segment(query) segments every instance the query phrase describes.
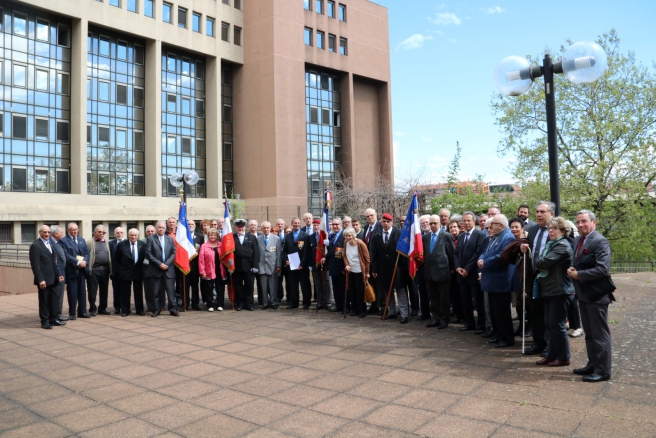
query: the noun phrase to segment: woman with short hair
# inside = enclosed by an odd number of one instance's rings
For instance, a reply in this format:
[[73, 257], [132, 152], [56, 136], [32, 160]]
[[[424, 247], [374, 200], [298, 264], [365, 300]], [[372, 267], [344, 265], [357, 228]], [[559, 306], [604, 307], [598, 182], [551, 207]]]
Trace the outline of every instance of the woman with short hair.
[[[211, 312], [215, 310], [222, 311], [223, 297], [223, 279], [227, 276], [223, 265], [220, 260], [221, 243], [219, 240], [219, 233], [217, 228], [209, 228], [207, 234], [208, 240], [201, 246], [198, 257], [199, 274], [201, 278], [200, 286], [203, 299], [207, 306], [207, 310]], [[215, 296], [214, 290], [222, 296], [219, 297]]]
[[367, 313], [367, 308], [364, 299], [364, 293], [365, 283], [368, 283], [370, 268], [370, 261], [369, 252], [366, 244], [361, 240], [357, 238], [354, 228], [348, 227], [343, 232], [345, 243], [345, 253], [346, 257], [344, 258], [349, 301], [351, 301], [351, 316], [357, 315], [361, 318], [365, 317]]

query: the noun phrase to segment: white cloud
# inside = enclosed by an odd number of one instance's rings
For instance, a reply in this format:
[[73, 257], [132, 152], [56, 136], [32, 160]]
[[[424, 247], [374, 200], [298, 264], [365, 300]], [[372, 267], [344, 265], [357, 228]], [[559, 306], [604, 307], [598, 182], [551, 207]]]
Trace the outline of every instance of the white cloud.
[[425, 41], [434, 39], [431, 35], [425, 36], [421, 34], [414, 34], [399, 44], [396, 49], [397, 51], [400, 48], [407, 50], [417, 49], [422, 46]]
[[499, 14], [505, 12], [505, 10], [499, 6], [494, 6], [496, 7], [493, 7], [486, 9], [485, 13], [489, 15], [492, 14]]
[[453, 44], [456, 44], [456, 40], [454, 38], [450, 38], [449, 41], [450, 42]]
[[446, 13], [436, 13], [435, 18], [430, 18], [429, 16], [429, 20], [435, 24], [440, 25], [461, 25], [462, 21], [456, 14], [452, 13], [444, 12]]
[[433, 141], [433, 139], [429, 137], [422, 136], [421, 141], [425, 143], [429, 143]]
[[446, 34], [443, 31], [439, 30], [429, 30], [426, 32], [430, 33], [435, 34], [439, 36], [443, 36]]

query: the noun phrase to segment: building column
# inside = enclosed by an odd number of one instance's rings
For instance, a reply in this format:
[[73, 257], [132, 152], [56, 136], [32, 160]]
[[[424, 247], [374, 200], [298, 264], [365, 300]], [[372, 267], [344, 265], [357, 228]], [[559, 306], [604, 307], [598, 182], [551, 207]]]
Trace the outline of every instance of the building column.
[[87, 159], [86, 136], [87, 110], [86, 82], [87, 76], [87, 51], [88, 21], [84, 19], [72, 20], [71, 68], [71, 97], [70, 126], [71, 132], [70, 155], [70, 177], [71, 185], [70, 190], [71, 194], [87, 195]]
[[14, 221], [13, 224], [13, 233], [12, 231], [13, 244], [21, 244], [22, 242], [21, 237], [22, 231], [21, 226], [21, 222], [19, 221]]
[[145, 94], [145, 140], [146, 144], [145, 151], [145, 172], [146, 196], [157, 197], [162, 197], [161, 158], [161, 73], [161, 40], [146, 40]]
[[342, 167], [345, 177], [351, 177], [355, 175], [356, 168], [355, 137], [354, 129], [355, 125], [354, 102], [354, 87], [353, 74], [349, 72], [343, 75], [341, 79], [341, 93], [342, 153]]
[[393, 145], [391, 111], [391, 92], [389, 83], [382, 83], [379, 88], [379, 149], [381, 169], [382, 175], [393, 183], [394, 179], [394, 166]]
[[223, 195], [222, 152], [222, 114], [221, 91], [221, 78], [222, 74], [221, 59], [216, 57], [211, 58], [207, 57], [206, 62], [205, 103], [206, 107], [205, 121], [206, 135], [206, 195], [208, 199], [220, 199]]

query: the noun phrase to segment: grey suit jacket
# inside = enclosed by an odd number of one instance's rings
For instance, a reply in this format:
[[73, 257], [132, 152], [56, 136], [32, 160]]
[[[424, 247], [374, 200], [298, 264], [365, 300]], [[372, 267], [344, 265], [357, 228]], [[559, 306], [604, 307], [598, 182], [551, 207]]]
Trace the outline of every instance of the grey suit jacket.
[[[162, 247], [160, 243], [158, 234], [155, 234], [148, 237], [146, 245], [146, 259], [148, 262], [144, 271], [144, 277], [161, 277], [164, 273], [167, 278], [171, 278], [175, 279], [175, 268], [173, 264], [175, 255], [175, 245], [173, 239], [165, 233], [164, 237], [165, 241], [165, 246], [164, 250], [165, 254], [164, 261], [162, 261]], [[162, 263], [166, 264], [169, 268], [165, 271], [159, 268]]]
[[268, 245], [265, 245], [265, 237], [263, 234], [257, 236], [257, 241], [259, 249], [259, 253], [260, 257], [259, 262], [258, 274], [275, 275], [276, 273], [276, 268], [282, 267], [282, 242], [280, 238], [272, 233], [270, 233], [268, 239]]
[[[610, 271], [611, 254], [609, 242], [601, 234], [594, 230], [586, 238], [580, 252], [577, 254], [578, 244], [583, 237], [579, 236], [575, 239], [573, 247], [574, 253], [574, 258], [573, 262], [579, 278], [573, 281], [576, 294], [579, 300], [585, 303], [591, 303], [586, 298], [583, 292], [586, 283], [608, 276]], [[610, 304], [611, 300], [608, 295], [601, 300], [594, 303], [596, 304]]]

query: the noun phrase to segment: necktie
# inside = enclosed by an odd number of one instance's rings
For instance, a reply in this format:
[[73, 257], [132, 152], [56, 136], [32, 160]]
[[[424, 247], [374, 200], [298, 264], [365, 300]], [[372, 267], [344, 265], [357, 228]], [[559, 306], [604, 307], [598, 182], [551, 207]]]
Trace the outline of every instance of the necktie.
[[432, 254], [435, 244], [437, 235], [436, 233], [432, 233], [430, 245], [430, 251]]
[[365, 238], [365, 242], [368, 244], [370, 237], [371, 231], [373, 227], [371, 226], [369, 226]]
[[467, 232], [466, 231], [463, 245], [465, 246], [467, 245], [470, 234], [471, 233]]
[[134, 262], [136, 263], [137, 261], [135, 248], [135, 244], [133, 243], [131, 243], [131, 251]]
[[446, 227], [444, 226], [442, 226], [441, 229], [442, 231], [446, 231]]
[[384, 233], [384, 244], [387, 244], [388, 238], [388, 233], [386, 230]]
[[165, 255], [165, 246], [164, 239], [163, 237], [159, 237], [162, 249], [162, 261], [164, 262], [166, 260]]
[[46, 246], [50, 253], [52, 253], [53, 252], [51, 246], [50, 247], [49, 241], [46, 241], [44, 242]]
[[582, 236], [577, 246], [576, 254], [576, 258], [579, 258], [580, 254], [582, 248], [584, 243], [585, 237]]
[[534, 249], [532, 257], [532, 262], [534, 270], [535, 270], [535, 263], [537, 259], [540, 255], [541, 246], [542, 242], [542, 238], [544, 230], [544, 228], [540, 228], [540, 229], [537, 234], [536, 239], [534, 243]]
[[268, 236], [265, 236], [265, 240], [264, 238], [265, 243], [265, 247], [268, 247]]

